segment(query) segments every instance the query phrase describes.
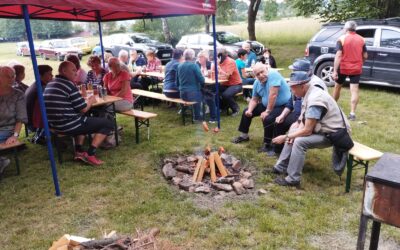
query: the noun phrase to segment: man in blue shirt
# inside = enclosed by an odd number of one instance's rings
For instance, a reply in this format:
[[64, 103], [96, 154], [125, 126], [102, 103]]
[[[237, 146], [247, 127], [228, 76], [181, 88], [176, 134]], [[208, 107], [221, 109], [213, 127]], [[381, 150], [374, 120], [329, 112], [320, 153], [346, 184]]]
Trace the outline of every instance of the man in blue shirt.
[[277, 71], [273, 70], [268, 71], [267, 67], [263, 63], [258, 63], [253, 67], [253, 71], [257, 79], [254, 83], [252, 97], [247, 108], [243, 112], [239, 128], [240, 135], [232, 140], [233, 143], [238, 143], [249, 140], [249, 136], [248, 133], [253, 117], [260, 116], [263, 122], [264, 128], [264, 143], [260, 151], [265, 152], [270, 156], [274, 156], [275, 154], [271, 141], [273, 136], [276, 117], [280, 115], [291, 96], [289, 87], [284, 79]]
[[247, 52], [247, 60], [245, 61], [246, 67], [250, 67], [256, 63], [257, 62], [257, 58], [256, 54], [252, 51], [251, 50], [251, 44], [247, 42], [244, 42], [242, 45], [242, 49], [246, 50]]

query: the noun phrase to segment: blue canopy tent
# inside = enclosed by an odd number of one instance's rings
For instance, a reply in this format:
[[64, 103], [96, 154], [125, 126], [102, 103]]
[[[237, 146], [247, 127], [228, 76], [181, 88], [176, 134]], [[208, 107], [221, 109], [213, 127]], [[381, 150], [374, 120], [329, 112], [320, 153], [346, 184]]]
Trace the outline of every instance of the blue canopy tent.
[[[101, 22], [123, 20], [153, 18], [168, 17], [186, 15], [212, 15], [213, 32], [214, 40], [214, 61], [216, 76], [216, 90], [218, 95], [218, 82], [216, 41], [215, 24], [216, 0], [182, 0], [178, 1], [158, 0], [139, 1], [135, 0], [115, 0], [111, 1], [91, 0], [3, 0], [0, 5], [0, 18], [24, 18], [32, 62], [37, 86], [38, 98], [44, 126], [49, 158], [51, 167], [56, 196], [61, 196], [56, 167], [51, 141], [43, 95], [35, 52], [32, 32], [30, 24], [30, 19], [34, 19], [97, 22], [99, 26], [100, 44], [102, 51], [102, 56], [104, 51], [102, 39], [102, 35]], [[218, 127], [220, 127], [220, 115], [218, 106]]]

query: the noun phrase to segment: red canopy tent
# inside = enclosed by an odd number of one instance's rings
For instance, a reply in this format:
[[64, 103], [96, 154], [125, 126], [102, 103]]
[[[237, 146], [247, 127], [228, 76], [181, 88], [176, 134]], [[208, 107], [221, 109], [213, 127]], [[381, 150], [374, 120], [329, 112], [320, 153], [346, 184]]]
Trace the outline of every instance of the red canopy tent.
[[[30, 23], [30, 19], [66, 20], [74, 21], [99, 22], [100, 38], [101, 36], [101, 28], [100, 23], [103, 21], [112, 21], [132, 19], [137, 19], [167, 17], [185, 15], [212, 15], [213, 19], [214, 41], [214, 59], [216, 59], [215, 10], [216, 12], [216, 0], [179, 0], [175, 1], [157, 0], [137, 1], [139, 0], [114, 0], [110, 1], [100, 0], [2, 0], [0, 3], [0, 18], [15, 18], [24, 19], [26, 28], [30, 51], [38, 92], [38, 97], [41, 108], [42, 117], [45, 128], [45, 132], [52, 172], [53, 180], [57, 196], [61, 195], [59, 187], [56, 166], [53, 153], [46, 112], [43, 99], [42, 90], [34, 49], [33, 38]], [[217, 65], [215, 62], [215, 69], [217, 72]]]
[[133, 19], [152, 18], [185, 15], [211, 15], [215, 13], [216, 9], [216, 0], [178, 0], [174, 1], [162, 0], [149, 0], [145, 1], [129, 0], [115, 0], [111, 1], [97, 0], [7, 0], [1, 1], [0, 8], [0, 17], [7, 18], [23, 18], [23, 13], [21, 5], [29, 5], [29, 14], [31, 19], [52, 19], [63, 20], [98, 22], [98, 12], [102, 21], [111, 21]]

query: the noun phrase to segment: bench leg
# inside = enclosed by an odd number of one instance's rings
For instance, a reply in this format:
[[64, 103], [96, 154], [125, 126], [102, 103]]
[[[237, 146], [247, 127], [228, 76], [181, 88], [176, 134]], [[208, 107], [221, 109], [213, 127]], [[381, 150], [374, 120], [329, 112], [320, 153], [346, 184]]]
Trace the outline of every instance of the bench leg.
[[185, 127], [185, 118], [186, 106], [181, 104], [181, 115], [183, 124]]
[[364, 250], [364, 248], [366, 237], [366, 233], [368, 225], [368, 219], [365, 215], [361, 214], [360, 221], [358, 237], [357, 242], [357, 250]]
[[353, 165], [353, 155], [349, 154], [349, 156], [347, 162], [347, 172], [346, 181], [346, 185], [345, 189], [346, 193], [348, 193], [350, 189], [351, 180]]
[[364, 165], [365, 167], [365, 175], [363, 176], [366, 176], [368, 172], [369, 161], [366, 161]]
[[53, 141], [56, 148], [58, 159], [59, 164], [61, 165], [63, 161], [62, 160], [62, 154], [59, 143], [57, 136], [58, 135], [52, 135]]
[[135, 117], [134, 123], [135, 121], [135, 131], [136, 131], [135, 135], [136, 139], [136, 143], [139, 144], [139, 122], [138, 118]]
[[16, 165], [17, 175], [20, 175], [20, 169], [18, 157], [18, 152], [17, 148], [15, 148], [13, 149], [14, 153], [14, 156]]
[[148, 120], [150, 119], [146, 120], [147, 132], [147, 138], [149, 142], [150, 139], [150, 120]]

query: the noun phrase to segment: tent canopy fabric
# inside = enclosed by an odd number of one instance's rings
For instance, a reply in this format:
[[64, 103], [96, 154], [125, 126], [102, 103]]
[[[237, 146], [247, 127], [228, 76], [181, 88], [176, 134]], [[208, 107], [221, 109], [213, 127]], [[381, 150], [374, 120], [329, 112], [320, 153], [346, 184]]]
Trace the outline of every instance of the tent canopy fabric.
[[59, 20], [82, 21], [93, 22], [98, 21], [98, 12], [102, 21], [112, 21], [134, 19], [152, 18], [185, 15], [210, 15], [215, 14], [216, 8], [216, 0], [146, 0], [77, 0], [2, 0], [0, 6], [0, 18], [23, 18], [21, 6], [25, 4], [29, 6], [29, 14], [31, 19], [44, 19]]

